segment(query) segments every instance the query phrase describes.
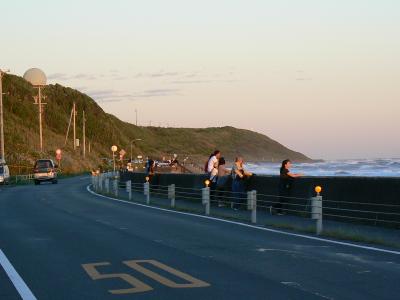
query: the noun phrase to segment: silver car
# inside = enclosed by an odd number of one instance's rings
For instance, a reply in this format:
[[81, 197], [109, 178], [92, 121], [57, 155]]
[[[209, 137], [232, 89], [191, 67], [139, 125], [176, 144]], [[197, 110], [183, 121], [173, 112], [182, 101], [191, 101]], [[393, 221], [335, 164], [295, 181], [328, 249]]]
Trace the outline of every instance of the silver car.
[[42, 182], [46, 182], [46, 181], [54, 183], [52, 184], [57, 184], [57, 170], [58, 166], [50, 159], [41, 159], [37, 160], [34, 166], [34, 182], [36, 186]]
[[9, 184], [10, 180], [10, 174], [8, 166], [5, 164], [0, 164], [0, 184]]

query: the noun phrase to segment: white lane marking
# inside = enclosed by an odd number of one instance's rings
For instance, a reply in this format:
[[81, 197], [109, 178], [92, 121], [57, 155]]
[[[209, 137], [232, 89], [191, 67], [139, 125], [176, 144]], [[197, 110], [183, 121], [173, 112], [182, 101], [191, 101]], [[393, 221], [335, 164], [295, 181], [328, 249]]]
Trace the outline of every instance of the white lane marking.
[[256, 251], [261, 252], [267, 252], [265, 251], [274, 252], [279, 252], [292, 253], [296, 254], [300, 252], [298, 252], [289, 250], [278, 249], [258, 248], [260, 249], [256, 249]]
[[367, 270], [363, 271], [360, 271], [356, 273], [358, 274], [362, 274], [371, 273], [371, 271]]
[[242, 223], [223, 219], [207, 216], [199, 215], [191, 213], [176, 211], [147, 205], [114, 198], [98, 194], [94, 192], [90, 189], [90, 185], [87, 186], [87, 191], [92, 194], [103, 198], [124, 203], [153, 209], [172, 213], [186, 215], [206, 219], [227, 223], [260, 230], [281, 234], [285, 235], [298, 237], [328, 243], [357, 248], [379, 252], [388, 253], [398, 255], [400, 255], [400, 251], [389, 250], [380, 248], [349, 243], [350, 242], [342, 242], [323, 238], [287, 232], [258, 226]]
[[36, 300], [36, 298], [31, 291], [24, 281], [17, 272], [5, 255], [1, 249], [0, 250], [0, 264], [13, 284], [16, 289], [23, 300]]

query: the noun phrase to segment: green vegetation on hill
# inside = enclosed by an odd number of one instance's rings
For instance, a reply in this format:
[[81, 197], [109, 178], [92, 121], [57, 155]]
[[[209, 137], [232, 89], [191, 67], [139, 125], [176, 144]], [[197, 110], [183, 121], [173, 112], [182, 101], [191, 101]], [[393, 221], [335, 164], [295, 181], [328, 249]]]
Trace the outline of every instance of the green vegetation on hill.
[[[189, 156], [192, 161], [202, 162], [208, 154], [217, 148], [223, 151], [225, 157], [231, 160], [238, 154], [244, 155], [246, 159], [254, 161], [289, 158], [300, 161], [310, 160], [302, 154], [291, 150], [264, 135], [247, 130], [230, 127], [198, 129], [183, 128], [140, 127], [122, 121], [112, 115], [105, 113], [99, 105], [90, 97], [76, 90], [56, 84], [47, 86], [44, 90], [46, 104], [44, 108], [44, 141], [45, 153], [41, 155], [38, 150], [38, 107], [34, 103], [33, 96], [37, 95], [37, 91], [27, 82], [23, 78], [13, 75], [6, 75], [3, 80], [3, 91], [8, 93], [3, 99], [4, 111], [6, 158], [9, 165], [32, 165], [33, 161], [41, 156], [54, 158], [55, 149], [59, 148], [63, 149], [62, 167], [65, 172], [76, 172], [93, 168], [101, 164], [101, 157], [111, 157], [110, 146], [114, 144], [126, 150], [130, 157], [130, 140], [141, 137], [142, 141], [136, 143], [134, 150], [134, 156], [140, 154], [157, 158], [177, 153], [180, 157]], [[81, 149], [73, 151], [72, 146], [72, 132], [70, 131], [68, 143], [64, 148], [64, 141], [73, 102], [75, 102], [78, 111], [77, 120], [77, 138], [82, 139], [82, 110], [86, 115], [86, 132], [87, 140], [91, 146], [91, 151], [85, 160], [82, 159]]]

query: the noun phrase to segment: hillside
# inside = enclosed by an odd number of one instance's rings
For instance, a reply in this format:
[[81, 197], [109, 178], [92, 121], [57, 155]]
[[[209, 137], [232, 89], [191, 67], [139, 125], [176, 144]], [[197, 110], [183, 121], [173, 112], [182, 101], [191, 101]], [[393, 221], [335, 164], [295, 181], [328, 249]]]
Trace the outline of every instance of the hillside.
[[[85, 170], [95, 167], [102, 163], [101, 158], [111, 156], [110, 147], [114, 144], [128, 152], [126, 156], [130, 157], [130, 140], [137, 138], [143, 139], [134, 146], [134, 156], [140, 155], [158, 158], [176, 153], [181, 158], [189, 156], [192, 161], [202, 162], [210, 152], [217, 148], [223, 152], [225, 157], [231, 160], [239, 153], [245, 156], [247, 160], [254, 161], [289, 158], [300, 161], [310, 160], [302, 154], [291, 150], [264, 135], [247, 130], [230, 127], [200, 129], [147, 127], [136, 126], [122, 121], [112, 115], [105, 113], [97, 103], [90, 97], [76, 90], [56, 84], [47, 86], [43, 91], [46, 96], [44, 112], [44, 144], [45, 152], [42, 156], [53, 157], [55, 149], [59, 148], [63, 149], [62, 171], [73, 172]], [[6, 156], [8, 164], [22, 166], [31, 166], [33, 161], [41, 156], [38, 149], [39, 136], [38, 121], [38, 107], [34, 103], [33, 96], [38, 93], [31, 85], [22, 78], [14, 75], [6, 75], [3, 79], [3, 92], [9, 93], [3, 97], [4, 109], [4, 121]], [[78, 113], [77, 118], [77, 137], [82, 139], [82, 110], [86, 113], [86, 129], [87, 143], [90, 142], [91, 152], [87, 154], [87, 158], [83, 161], [80, 149], [73, 151], [72, 144], [72, 132], [70, 131], [68, 143], [64, 148], [64, 141], [73, 101], [75, 101]]]

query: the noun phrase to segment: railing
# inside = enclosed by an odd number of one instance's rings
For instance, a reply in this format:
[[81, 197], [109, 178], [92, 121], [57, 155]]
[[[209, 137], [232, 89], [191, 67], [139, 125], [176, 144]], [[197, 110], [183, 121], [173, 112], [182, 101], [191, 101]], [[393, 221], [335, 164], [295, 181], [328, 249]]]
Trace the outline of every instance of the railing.
[[[157, 201], [172, 208], [176, 208], [176, 201], [180, 201], [185, 204], [188, 209], [195, 208], [206, 215], [210, 215], [212, 211], [220, 209], [233, 209], [237, 215], [249, 210], [248, 220], [252, 223], [257, 223], [257, 216], [267, 216], [271, 214], [281, 215], [285, 214], [297, 216], [314, 221], [316, 235], [323, 231], [323, 218], [339, 220], [353, 221], [375, 225], [380, 222], [400, 228], [400, 205], [389, 205], [354, 202], [347, 202], [324, 199], [319, 193], [315, 197], [307, 198], [262, 194], [254, 190], [243, 193], [239, 193], [220, 189], [212, 190], [208, 187], [202, 188], [194, 188], [180, 187], [173, 184], [169, 185], [155, 185], [148, 182], [142, 183], [135, 183], [131, 181], [120, 183], [117, 173], [103, 173], [99, 176], [94, 176], [92, 184], [96, 192], [108, 194], [118, 197], [121, 189], [125, 188], [124, 192], [128, 200], [132, 201], [134, 197], [142, 196], [147, 204]], [[203, 209], [198, 209], [200, 203]], [[357, 216], [351, 215], [355, 213], [359, 214]]]
[[15, 183], [17, 184], [19, 182], [23, 182], [32, 181], [34, 178], [34, 174], [26, 174], [24, 175], [17, 175], [13, 178], [15, 178]]

